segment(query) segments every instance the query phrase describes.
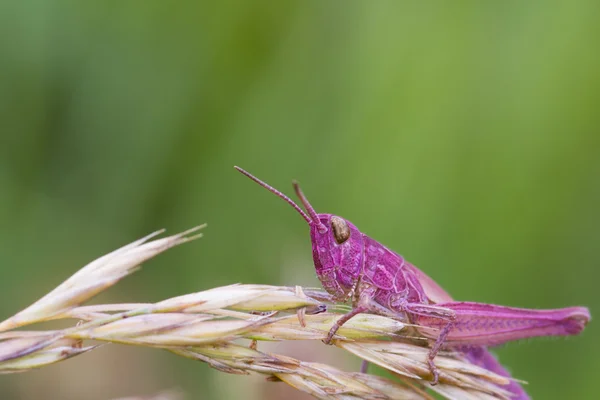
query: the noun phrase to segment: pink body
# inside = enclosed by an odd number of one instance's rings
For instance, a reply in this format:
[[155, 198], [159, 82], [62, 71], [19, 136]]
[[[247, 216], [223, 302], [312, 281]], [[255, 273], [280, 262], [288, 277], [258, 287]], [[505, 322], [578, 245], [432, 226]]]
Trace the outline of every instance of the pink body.
[[[454, 311], [456, 318], [446, 340], [447, 344], [496, 345], [526, 337], [575, 335], [581, 332], [591, 317], [586, 307], [575, 307], [553, 310], [535, 310], [468, 302], [457, 302], [428, 276], [397, 254], [358, 230], [353, 224], [346, 220], [350, 233], [349, 239], [339, 244], [329, 230], [320, 233], [317, 225], [311, 225], [311, 234], [313, 257], [317, 275], [327, 291], [340, 301], [351, 300], [355, 305], [364, 289], [370, 288], [373, 300], [381, 307], [401, 313], [407, 313], [412, 323], [433, 328], [421, 332], [433, 338], [448, 323], [429, 312], [410, 312], [406, 310], [408, 304], [434, 305]], [[331, 226], [332, 214], [317, 214], [323, 226]]]
[[[354, 309], [339, 320], [331, 329], [328, 341], [332, 338], [341, 325], [358, 313], [367, 312], [407, 319], [412, 323], [420, 326], [419, 332], [433, 341], [429, 362], [435, 384], [439, 376], [433, 361], [439, 349], [448, 347], [462, 350], [471, 362], [505, 376], [511, 376], [487, 350], [486, 346], [498, 345], [509, 341], [538, 336], [566, 336], [579, 334], [590, 319], [589, 310], [583, 306], [552, 310], [532, 310], [470, 302], [457, 302], [427, 275], [408, 262], [404, 258], [358, 230], [351, 222], [331, 214], [317, 214], [295, 182], [296, 192], [306, 209], [306, 214], [290, 198], [236, 166], [241, 172], [291, 204], [309, 224], [314, 264], [318, 276], [324, 288], [339, 301], [351, 301]], [[515, 381], [507, 387], [515, 399], [524, 400], [529, 398], [523, 389]]]

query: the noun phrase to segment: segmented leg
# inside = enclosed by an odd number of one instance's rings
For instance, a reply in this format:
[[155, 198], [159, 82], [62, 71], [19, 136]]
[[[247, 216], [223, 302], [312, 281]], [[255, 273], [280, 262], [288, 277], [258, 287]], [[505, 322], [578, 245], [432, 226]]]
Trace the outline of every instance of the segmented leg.
[[433, 305], [405, 304], [404, 311], [413, 316], [413, 323], [419, 325], [419, 330], [423, 335], [436, 340], [429, 354], [429, 364], [432, 369], [433, 359], [444, 343], [450, 346], [466, 345], [471, 346], [488, 346], [501, 344], [510, 341], [539, 336], [567, 336], [579, 334], [590, 319], [589, 310], [580, 306], [554, 310], [534, 310], [470, 302], [450, 302]]
[[353, 317], [361, 313], [372, 311], [373, 295], [376, 289], [371, 287], [367, 287], [362, 290], [363, 291], [355, 292], [353, 287], [353, 293], [360, 293], [360, 295], [356, 301], [355, 307], [348, 313], [343, 315], [341, 318], [336, 321], [330, 330], [327, 337], [323, 342], [326, 344], [330, 344], [334, 336], [341, 326]]
[[454, 323], [450, 322], [446, 324], [440, 333], [433, 346], [430, 350], [428, 356], [428, 365], [431, 372], [433, 376], [432, 385], [436, 385], [439, 380], [439, 371], [437, 367], [434, 362], [434, 359], [441, 348], [447, 336]]
[[[452, 329], [447, 338], [448, 344], [455, 346], [460, 345], [466, 345], [473, 346], [477, 345], [490, 346], [502, 344], [511, 341], [542, 336], [569, 336], [579, 334], [584, 328], [590, 318], [589, 310], [582, 307], [575, 307], [553, 310], [534, 310], [470, 302], [450, 302], [437, 304], [435, 306], [450, 310], [455, 314], [454, 324], [457, 329]], [[413, 322], [424, 328], [419, 330], [426, 336], [433, 338], [435, 333], [428, 332], [427, 327], [442, 329], [440, 322], [434, 315], [428, 315], [421, 313], [417, 313], [416, 317]]]
[[330, 330], [326, 339], [322, 341], [326, 344], [330, 344], [334, 336], [341, 326], [346, 323], [350, 319], [358, 314], [368, 311], [368, 307], [364, 305], [359, 305], [348, 313], [344, 315], [336, 321]]
[[436, 318], [446, 322], [446, 323], [437, 335], [437, 337], [432, 347], [429, 352], [427, 362], [433, 377], [431, 384], [436, 385], [439, 380], [439, 371], [434, 362], [434, 360], [437, 354], [446, 340], [451, 330], [454, 326], [454, 322], [456, 319], [456, 315], [454, 311], [449, 309], [437, 306], [415, 303], [406, 303], [401, 306], [403, 311], [413, 316], [422, 316], [432, 318]]

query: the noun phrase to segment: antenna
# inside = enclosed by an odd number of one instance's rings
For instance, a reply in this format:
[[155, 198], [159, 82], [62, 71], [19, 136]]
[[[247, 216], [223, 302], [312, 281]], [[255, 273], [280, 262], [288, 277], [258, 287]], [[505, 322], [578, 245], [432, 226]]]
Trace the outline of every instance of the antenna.
[[300, 199], [305, 208], [313, 221], [318, 224], [318, 228], [319, 232], [323, 233], [327, 231], [327, 229], [324, 224], [321, 223], [316, 212], [302, 191], [300, 187], [298, 182], [294, 180], [293, 182], [293, 186], [295, 190], [296, 194]]
[[[262, 181], [243, 169], [237, 166], [234, 166], [235, 169], [268, 190], [284, 200], [288, 203], [307, 221], [309, 225], [315, 221], [320, 225], [322, 225], [317, 217], [315, 212], [313, 208], [308, 209], [311, 213], [311, 217], [310, 217], [292, 200], [290, 198], [274, 188]], [[305, 199], [304, 197], [300, 197], [304, 204], [308, 204], [308, 202], [304, 203]], [[313, 217], [313, 220], [310, 219]]]

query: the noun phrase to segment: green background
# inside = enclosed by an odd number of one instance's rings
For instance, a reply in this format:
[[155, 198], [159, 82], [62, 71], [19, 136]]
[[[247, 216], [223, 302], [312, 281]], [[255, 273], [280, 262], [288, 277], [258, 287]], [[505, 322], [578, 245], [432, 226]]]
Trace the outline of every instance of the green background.
[[[341, 215], [427, 272], [457, 299], [535, 308], [588, 305], [594, 315], [599, 308], [600, 218], [600, 97], [600, 2], [398, 2], [374, 1], [79, 2], [45, 1], [0, 2], [0, 319], [4, 319], [40, 297], [90, 260], [161, 227], [173, 233], [207, 221], [203, 239], [168, 252], [97, 299], [102, 302], [150, 301], [236, 282], [316, 286], [307, 227], [291, 208], [233, 170], [238, 164], [285, 192], [291, 193], [291, 178], [299, 179], [317, 211]], [[0, 377], [1, 398], [107, 399], [178, 388], [191, 399], [277, 398], [274, 392], [298, 399], [278, 385], [251, 378], [216, 373], [205, 365], [158, 351], [109, 346], [64, 363], [24, 374]], [[600, 346], [594, 321], [579, 338], [537, 339], [505, 346], [497, 352], [516, 377], [529, 381], [528, 392], [537, 399], [596, 399]], [[346, 360], [347, 369], [358, 369], [358, 361]], [[313, 361], [319, 354], [304, 354]]]

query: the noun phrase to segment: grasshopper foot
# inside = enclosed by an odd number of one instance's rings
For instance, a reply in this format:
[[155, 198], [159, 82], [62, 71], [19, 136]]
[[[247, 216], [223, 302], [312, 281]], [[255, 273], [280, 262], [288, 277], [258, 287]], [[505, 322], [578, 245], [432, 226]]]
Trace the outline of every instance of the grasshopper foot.
[[433, 386], [438, 384], [439, 380], [439, 371], [437, 367], [434, 363], [433, 359], [429, 358], [428, 360], [428, 364], [430, 371], [431, 372], [433, 376], [433, 380], [430, 382]]
[[324, 339], [323, 338], [323, 343], [327, 345], [330, 345], [334, 336], [339, 328], [339, 326], [338, 324], [334, 324], [334, 325], [330, 330], [328, 333], [327, 337]]

